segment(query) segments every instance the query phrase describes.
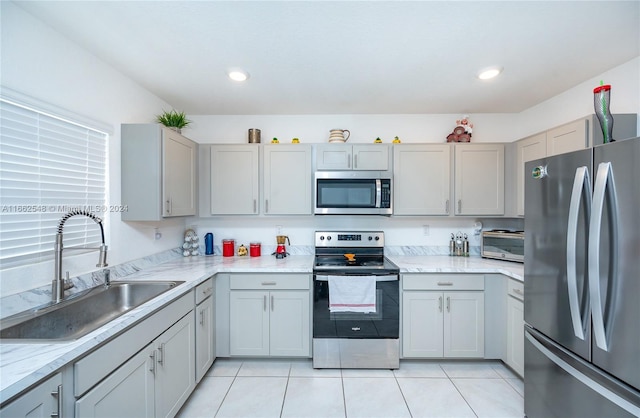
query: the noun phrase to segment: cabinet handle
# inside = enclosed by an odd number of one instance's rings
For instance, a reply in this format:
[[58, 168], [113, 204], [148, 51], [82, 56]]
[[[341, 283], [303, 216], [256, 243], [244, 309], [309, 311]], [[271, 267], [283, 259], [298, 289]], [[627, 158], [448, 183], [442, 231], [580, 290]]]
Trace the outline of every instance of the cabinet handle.
[[442, 311], [443, 305], [442, 307], [443, 298], [441, 295], [439, 298], [439, 312], [443, 312]]
[[260, 283], [264, 286], [270, 285], [268, 286], [275, 285], [278, 283], [275, 281], [264, 281]]
[[437, 282], [437, 285], [440, 286], [453, 286], [453, 282]]
[[55, 417], [62, 418], [63, 416], [63, 387], [62, 385], [58, 385], [57, 390], [52, 392], [51, 391], [51, 395], [57, 398], [57, 411], [50, 414], [51, 417]]
[[155, 375], [156, 354], [155, 350], [149, 356], [152, 360], [151, 366], [149, 370]]
[[513, 292], [520, 295], [524, 295], [524, 292], [522, 290], [518, 289], [513, 289]]
[[351, 155], [349, 154], [347, 154], [347, 168], [351, 168]]
[[450, 298], [448, 295], [447, 300], [447, 312], [450, 312]]
[[274, 297], [275, 296], [271, 295], [271, 311], [274, 311]]
[[269, 212], [268, 205], [268, 199], [265, 199], [265, 213], [268, 213]]
[[357, 168], [358, 166], [357, 161], [358, 161], [357, 157], [358, 157], [357, 153], [355, 156], [354, 154], [354, 168]]
[[166, 210], [167, 214], [171, 214], [171, 200], [169, 199], [167, 199], [166, 204]]
[[460, 198], [458, 201], [458, 214], [462, 213], [461, 212], [461, 205], [462, 203]]
[[265, 294], [263, 297], [263, 310], [266, 311], [267, 311], [267, 297]]
[[255, 198], [253, 201], [253, 213], [256, 213], [257, 209], [257, 201]]
[[204, 326], [204, 310], [201, 310], [200, 313], [200, 320], [199, 324]]
[[159, 355], [157, 360], [158, 364], [160, 364], [164, 366], [166, 366], [166, 364], [164, 360], [164, 351], [165, 343], [161, 343], [159, 347], [158, 348]]
[[446, 214], [449, 214], [450, 212], [450, 202], [448, 198], [445, 203], [445, 208]]

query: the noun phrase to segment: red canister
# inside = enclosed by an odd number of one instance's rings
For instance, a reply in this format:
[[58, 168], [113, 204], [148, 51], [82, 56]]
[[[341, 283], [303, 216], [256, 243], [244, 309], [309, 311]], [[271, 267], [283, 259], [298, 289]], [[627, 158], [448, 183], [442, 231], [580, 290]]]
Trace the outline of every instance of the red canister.
[[258, 242], [254, 242], [250, 243], [250, 256], [253, 257], [257, 257], [261, 256], [261, 244]]
[[230, 257], [234, 256], [235, 250], [235, 240], [233, 239], [224, 239], [222, 240], [223, 252], [223, 257]]

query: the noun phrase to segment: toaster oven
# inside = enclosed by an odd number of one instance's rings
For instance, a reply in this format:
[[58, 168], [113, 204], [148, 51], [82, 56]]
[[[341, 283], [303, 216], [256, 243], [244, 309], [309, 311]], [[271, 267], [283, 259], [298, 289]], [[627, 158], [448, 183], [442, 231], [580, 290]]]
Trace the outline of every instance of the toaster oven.
[[524, 263], [524, 231], [493, 230], [482, 232], [481, 247], [481, 257], [487, 258]]

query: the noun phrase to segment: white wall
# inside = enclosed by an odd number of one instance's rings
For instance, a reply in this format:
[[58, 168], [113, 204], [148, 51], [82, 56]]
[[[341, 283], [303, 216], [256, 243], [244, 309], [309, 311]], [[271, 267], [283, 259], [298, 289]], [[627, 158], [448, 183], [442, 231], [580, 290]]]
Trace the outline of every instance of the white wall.
[[[128, 122], [152, 122], [155, 114], [171, 106], [129, 79], [10, 2], [1, 1], [2, 63], [1, 61], [2, 86], [32, 97], [60, 108], [100, 122], [111, 127], [112, 134], [109, 140], [109, 196], [111, 204], [120, 204], [120, 124]], [[161, 224], [162, 240], [154, 241], [154, 225], [146, 223], [125, 223], [120, 221], [120, 215], [116, 213], [106, 215], [107, 242], [109, 246], [108, 263], [114, 265], [176, 247], [181, 240], [184, 232], [184, 220], [166, 221]], [[4, 296], [50, 283], [53, 275], [53, 262], [49, 260], [28, 267], [10, 268], [3, 266], [0, 272], [0, 295]], [[63, 268], [73, 276], [94, 270], [98, 254], [74, 255], [70, 253], [65, 255]]]

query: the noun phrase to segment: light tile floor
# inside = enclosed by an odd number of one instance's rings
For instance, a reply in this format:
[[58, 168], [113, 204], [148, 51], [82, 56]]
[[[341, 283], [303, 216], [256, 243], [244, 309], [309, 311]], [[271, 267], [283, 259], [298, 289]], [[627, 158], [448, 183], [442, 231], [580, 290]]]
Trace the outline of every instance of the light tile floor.
[[178, 418], [215, 417], [320, 417], [324, 418], [343, 417], [456, 417], [524, 417], [523, 381], [500, 361], [457, 361], [443, 362], [402, 360], [398, 370], [361, 370], [313, 369], [311, 360], [252, 360], [218, 359], [178, 414]]

